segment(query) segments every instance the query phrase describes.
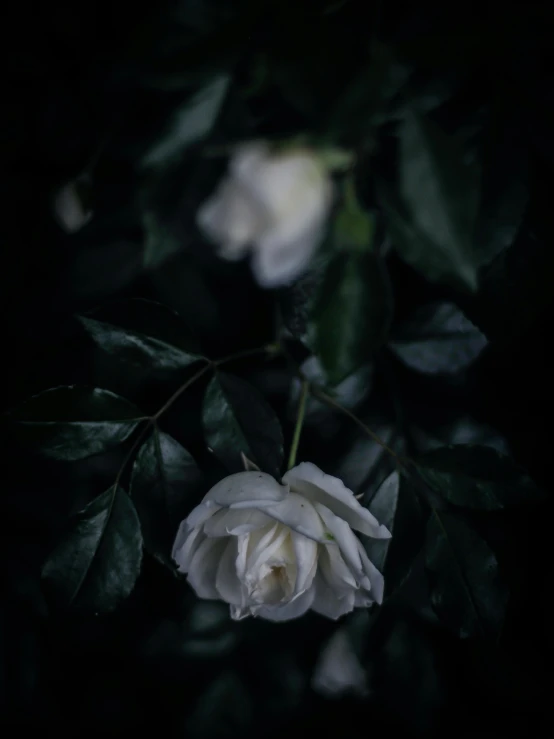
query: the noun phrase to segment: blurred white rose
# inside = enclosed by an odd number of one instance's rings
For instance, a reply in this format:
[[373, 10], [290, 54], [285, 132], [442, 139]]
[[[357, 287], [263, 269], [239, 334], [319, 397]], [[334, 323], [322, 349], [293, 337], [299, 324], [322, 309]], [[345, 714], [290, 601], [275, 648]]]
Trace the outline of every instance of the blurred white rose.
[[325, 223], [332, 202], [333, 186], [326, 167], [316, 153], [304, 148], [296, 148], [274, 153], [264, 142], [252, 142], [239, 147], [231, 158], [228, 174], [214, 194], [198, 211], [198, 224], [207, 236], [220, 245], [220, 256], [230, 260], [241, 258], [249, 249], [253, 250], [252, 268], [257, 282], [264, 287], [273, 287], [291, 282], [307, 267], [323, 235]]
[[384, 578], [371, 562], [354, 530], [377, 539], [389, 538], [390, 534], [337, 478], [327, 475], [311, 463], [303, 463], [285, 473], [282, 485], [266, 473], [251, 471], [234, 474], [217, 483], [181, 525], [174, 544], [173, 555], [180, 571], [188, 574], [188, 581], [200, 598], [221, 599], [230, 604], [231, 615], [235, 620], [254, 614], [273, 621], [284, 621], [298, 617], [310, 609], [334, 620], [358, 607], [382, 602]]
[[312, 688], [317, 692], [327, 697], [338, 697], [351, 693], [362, 696], [368, 694], [367, 675], [360, 662], [345, 628], [339, 628], [324, 647], [316, 664], [312, 678]]
[[91, 209], [85, 205], [82, 190], [86, 188], [90, 185], [88, 178], [82, 176], [74, 180], [69, 182], [65, 185], [56, 193], [53, 204], [54, 214], [60, 226], [68, 233], [75, 233], [85, 226], [91, 219], [93, 214]]

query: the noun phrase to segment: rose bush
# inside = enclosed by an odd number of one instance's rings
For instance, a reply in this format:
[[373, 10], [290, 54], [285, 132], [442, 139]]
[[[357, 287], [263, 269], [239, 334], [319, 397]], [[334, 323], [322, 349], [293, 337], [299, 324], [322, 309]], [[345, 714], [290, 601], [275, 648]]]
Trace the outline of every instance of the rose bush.
[[230, 260], [241, 258], [251, 247], [253, 251], [252, 268], [258, 283], [264, 287], [272, 287], [291, 282], [306, 268], [323, 235], [325, 222], [331, 205], [333, 188], [326, 168], [315, 152], [305, 148], [293, 148], [274, 153], [265, 142], [251, 142], [238, 148], [231, 159], [228, 174], [214, 194], [199, 210], [198, 223], [207, 236], [220, 245], [220, 256]]
[[189, 582], [200, 598], [221, 599], [229, 603], [232, 619], [254, 615], [274, 621], [294, 619], [310, 609], [334, 620], [358, 607], [382, 602], [384, 586], [383, 576], [370, 561], [356, 531], [373, 538], [383, 539], [392, 536], [337, 478], [327, 475], [312, 463], [302, 463], [285, 473], [281, 484], [265, 472], [250, 471], [234, 474], [217, 483], [181, 524], [173, 548], [173, 556], [181, 572], [187, 573]]

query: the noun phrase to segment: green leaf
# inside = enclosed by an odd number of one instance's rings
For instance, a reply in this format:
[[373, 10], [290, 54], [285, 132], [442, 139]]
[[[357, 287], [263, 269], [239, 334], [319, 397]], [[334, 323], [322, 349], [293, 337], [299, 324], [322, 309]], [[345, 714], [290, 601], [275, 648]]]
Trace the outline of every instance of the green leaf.
[[416, 310], [410, 319], [399, 325], [393, 333], [389, 348], [409, 367], [425, 374], [453, 373], [465, 369], [476, 359], [487, 344], [487, 339], [465, 316], [454, 303], [444, 302], [424, 306]]
[[411, 570], [414, 560], [423, 547], [425, 532], [425, 519], [415, 491], [409, 481], [395, 470], [380, 485], [367, 507], [380, 523], [385, 524], [392, 534], [392, 539], [380, 540], [367, 539], [365, 545], [369, 558], [384, 575], [387, 597], [403, 583]]
[[338, 254], [329, 264], [318, 297], [314, 312], [313, 343], [331, 384], [337, 384], [371, 358], [373, 354], [385, 341], [392, 317], [392, 297], [389, 278], [383, 263], [374, 254]]
[[186, 325], [174, 311], [156, 302], [140, 299], [117, 302], [97, 312], [92, 316], [78, 316], [79, 321], [95, 344], [104, 352], [120, 362], [143, 369], [182, 370], [202, 358], [195, 350]]
[[139, 575], [142, 556], [142, 537], [137, 513], [130, 499], [119, 485], [114, 485], [96, 498], [77, 515], [66, 533], [43, 566], [42, 575], [53, 595], [61, 606], [77, 608], [99, 612], [112, 610], [124, 599], [129, 596]]
[[143, 227], [145, 236], [143, 258], [143, 264], [146, 269], [150, 269], [155, 268], [169, 259], [186, 247], [185, 245], [160, 217], [153, 210], [148, 210], [143, 213]]
[[513, 462], [511, 458], [501, 454], [491, 447], [466, 445], [453, 445], [431, 451], [419, 456], [416, 460], [418, 471], [425, 482], [443, 499], [455, 505], [477, 510], [493, 511], [516, 505], [539, 502], [544, 499], [544, 495], [527, 474]]
[[226, 74], [222, 74], [211, 81], [192, 96], [176, 113], [168, 129], [157, 144], [142, 158], [142, 167], [151, 167], [163, 165], [182, 154], [190, 146], [209, 134], [215, 123], [226, 95], [231, 78]]
[[530, 174], [529, 157], [525, 135], [526, 123], [520, 110], [514, 105], [512, 88], [507, 85], [491, 104], [490, 119], [486, 129], [482, 162], [482, 190], [474, 236], [475, 243], [480, 265], [488, 264], [499, 254], [512, 245], [520, 229], [529, 202], [530, 192]]
[[494, 554], [487, 544], [465, 521], [453, 514], [434, 510], [427, 527], [426, 548], [426, 567], [429, 574], [432, 604], [439, 618], [461, 638], [476, 636], [497, 640], [501, 630], [508, 598], [508, 591], [500, 576], [498, 563]]
[[346, 87], [334, 106], [327, 125], [327, 130], [334, 136], [345, 135], [353, 139], [370, 133], [371, 128], [383, 120], [387, 108], [393, 98], [400, 90], [408, 78], [409, 71], [407, 67], [396, 60], [390, 48], [373, 40], [372, 47], [372, 57], [369, 65], [360, 71]]
[[248, 732], [254, 713], [254, 708], [251, 696], [238, 673], [231, 671], [222, 671], [209, 685], [196, 704], [186, 723], [186, 735], [197, 739], [222, 739], [242, 735]]
[[133, 466], [130, 488], [130, 493], [138, 513], [142, 529], [145, 548], [162, 562], [168, 564], [172, 564], [171, 553], [173, 542], [179, 523], [199, 501], [202, 490], [202, 475], [190, 453], [171, 437], [156, 428], [150, 438], [141, 446]]
[[473, 251], [472, 238], [474, 225], [477, 187], [476, 171], [465, 162], [463, 153], [454, 139], [446, 135], [430, 121], [414, 111], [409, 111], [400, 129], [400, 171], [399, 175], [400, 191], [411, 226], [425, 238], [425, 244], [418, 239], [395, 240], [395, 245], [402, 258], [430, 280], [453, 282], [472, 290], [477, 288], [477, 260]]
[[209, 384], [205, 395], [203, 409], [203, 420], [206, 442], [216, 455], [232, 472], [244, 470], [241, 455], [243, 453], [264, 471], [278, 477], [280, 473], [284, 455], [282, 431], [276, 415], [260, 393], [253, 387], [237, 377], [227, 373], [218, 372]]
[[73, 461], [103, 452], [127, 439], [145, 416], [129, 401], [107, 390], [80, 386], [61, 386], [43, 392], [31, 398], [8, 415], [13, 425], [13, 434], [17, 441], [50, 458], [66, 461]]
[[349, 251], [371, 251], [374, 245], [374, 239], [376, 227], [374, 214], [370, 213], [360, 206], [353, 177], [349, 176], [345, 180], [343, 189], [344, 193], [343, 200], [337, 214], [333, 225], [334, 233], [334, 243], [340, 250]]

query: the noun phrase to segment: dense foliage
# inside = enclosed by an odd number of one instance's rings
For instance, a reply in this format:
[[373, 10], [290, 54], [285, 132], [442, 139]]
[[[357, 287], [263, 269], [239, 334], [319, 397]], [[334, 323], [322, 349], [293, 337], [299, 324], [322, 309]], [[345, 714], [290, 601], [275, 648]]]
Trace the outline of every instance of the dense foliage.
[[[549, 345], [554, 267], [552, 86], [545, 67], [553, 30], [547, 3], [491, 9], [486, 3], [417, 3], [299, 0], [293, 4], [244, 0], [162, 0], [144, 11], [137, 4], [90, 2], [11, 8], [3, 26], [15, 44], [8, 50], [2, 144], [3, 265], [0, 287], [4, 367], [2, 433], [0, 684], [2, 721], [8, 732], [31, 726], [64, 735], [122, 735], [142, 729], [173, 737], [279, 736], [290, 731], [362, 737], [383, 729], [411, 736], [498, 736], [508, 731], [545, 734], [552, 641], [546, 597], [552, 580]], [[232, 622], [225, 603], [197, 599], [170, 557], [177, 528], [215, 482], [250, 465], [280, 478], [293, 447], [295, 457], [340, 478], [393, 534], [391, 540], [366, 542], [369, 556], [385, 575], [385, 602], [332, 622], [312, 613], [281, 625], [253, 618]], [[197, 226], [197, 211], [219, 184], [235, 145], [260, 138], [281, 147], [292, 141], [344, 158], [334, 169], [335, 196], [324, 239], [307, 272], [292, 284], [265, 290], [253, 279], [249, 260], [223, 261]], [[355, 690], [321, 688], [321, 664], [331, 642], [354, 658]]]

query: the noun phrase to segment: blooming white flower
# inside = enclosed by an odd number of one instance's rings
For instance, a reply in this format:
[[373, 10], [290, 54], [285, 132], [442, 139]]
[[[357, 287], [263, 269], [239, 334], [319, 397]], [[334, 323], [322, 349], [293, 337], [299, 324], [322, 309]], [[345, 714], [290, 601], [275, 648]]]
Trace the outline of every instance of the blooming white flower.
[[266, 142], [252, 142], [238, 147], [231, 159], [228, 174], [214, 194], [200, 209], [198, 215], [199, 226], [212, 240], [220, 245], [220, 255], [229, 260], [239, 259], [251, 248], [253, 252], [252, 268], [257, 282], [264, 287], [273, 287], [291, 282], [306, 268], [323, 235], [325, 222], [332, 202], [333, 186], [326, 167], [316, 153], [306, 148], [293, 148], [273, 153]]
[[214, 486], [200, 503], [181, 524], [173, 547], [173, 557], [199, 597], [209, 599], [221, 599], [230, 604], [231, 616], [235, 619], [255, 615], [274, 621], [294, 619], [311, 609], [334, 620], [355, 608], [382, 601], [384, 586], [383, 576], [370, 561], [361, 542], [353, 530], [373, 538], [384, 539], [392, 536], [337, 478], [327, 475], [312, 463], [302, 463], [286, 473], [281, 484], [266, 473], [254, 471], [241, 472], [225, 478]]

